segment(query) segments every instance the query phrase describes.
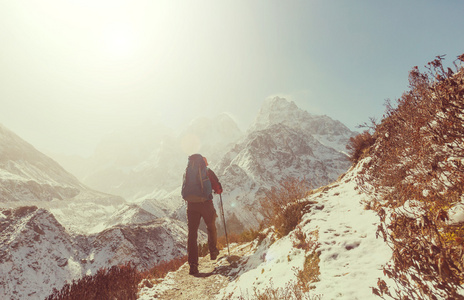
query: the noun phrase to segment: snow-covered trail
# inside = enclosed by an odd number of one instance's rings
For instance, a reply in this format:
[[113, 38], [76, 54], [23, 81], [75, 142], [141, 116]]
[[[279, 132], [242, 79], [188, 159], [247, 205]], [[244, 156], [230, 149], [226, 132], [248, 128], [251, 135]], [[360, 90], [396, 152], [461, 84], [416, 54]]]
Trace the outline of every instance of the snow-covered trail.
[[244, 257], [253, 247], [253, 243], [249, 243], [242, 245], [233, 244], [230, 248], [231, 254], [229, 257], [226, 249], [221, 250], [217, 260], [211, 262], [209, 255], [199, 258], [199, 274], [195, 276], [189, 275], [189, 266], [187, 262], [175, 272], [170, 273], [151, 288], [145, 286], [139, 290], [139, 299], [183, 299], [187, 300], [202, 299], [215, 299], [220, 290], [229, 284], [237, 275], [240, 269], [238, 259]]
[[380, 299], [372, 293], [371, 287], [376, 287], [378, 278], [388, 281], [383, 275], [382, 266], [391, 258], [391, 250], [384, 242], [382, 238], [376, 238], [376, 231], [380, 220], [373, 210], [365, 210], [362, 201], [367, 200], [367, 196], [358, 189], [355, 178], [357, 172], [353, 170], [345, 175], [340, 181], [328, 186], [311, 198], [317, 200], [319, 210], [314, 210], [304, 216], [303, 222], [311, 220], [305, 227], [305, 231], [318, 230], [320, 246], [320, 281], [315, 284], [314, 293], [323, 295], [323, 299]]
[[[364, 209], [362, 201], [369, 198], [356, 187], [356, 170], [351, 170], [340, 180], [319, 190], [310, 196], [309, 200], [316, 201], [310, 212], [304, 215], [299, 228], [308, 235], [313, 231], [318, 231], [320, 281], [313, 283], [314, 288], [308, 292], [308, 296], [320, 299], [344, 299], [351, 300], [380, 299], [372, 293], [372, 287], [376, 287], [379, 277], [391, 284], [383, 275], [382, 266], [391, 258], [391, 251], [381, 238], [376, 239], [376, 230], [380, 220], [373, 211]], [[140, 299], [252, 299], [253, 295], [260, 294], [270, 287], [284, 289], [297, 281], [296, 272], [303, 268], [307, 254], [304, 250], [295, 248], [295, 234], [291, 233], [287, 236], [276, 241], [269, 230], [267, 237], [259, 243], [256, 241], [231, 248], [232, 256], [238, 259], [232, 265], [225, 259], [218, 259], [218, 262], [211, 262], [208, 255], [200, 261], [200, 270], [205, 276], [195, 277], [188, 275], [188, 265], [184, 265], [179, 271], [169, 274], [166, 279], [152, 288], [144, 288], [140, 290]]]

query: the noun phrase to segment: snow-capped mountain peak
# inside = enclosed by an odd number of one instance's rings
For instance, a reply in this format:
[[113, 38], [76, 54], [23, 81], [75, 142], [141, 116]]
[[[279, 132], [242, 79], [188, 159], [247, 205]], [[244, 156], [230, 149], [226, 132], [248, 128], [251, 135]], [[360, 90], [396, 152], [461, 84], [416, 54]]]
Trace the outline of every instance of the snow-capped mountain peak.
[[275, 124], [281, 123], [295, 129], [301, 129], [312, 135], [322, 143], [327, 146], [334, 148], [341, 152], [345, 152], [345, 146], [349, 138], [357, 133], [352, 131], [342, 123], [325, 115], [314, 115], [298, 107], [295, 103], [284, 98], [276, 97], [265, 101], [249, 131], [250, 132], [263, 129]]
[[287, 123], [293, 119], [299, 119], [304, 118], [304, 115], [309, 115], [309, 113], [303, 111], [292, 101], [283, 98], [277, 97], [266, 99], [263, 104], [252, 126], [249, 131], [253, 131], [259, 129], [267, 127], [273, 124], [283, 123]]

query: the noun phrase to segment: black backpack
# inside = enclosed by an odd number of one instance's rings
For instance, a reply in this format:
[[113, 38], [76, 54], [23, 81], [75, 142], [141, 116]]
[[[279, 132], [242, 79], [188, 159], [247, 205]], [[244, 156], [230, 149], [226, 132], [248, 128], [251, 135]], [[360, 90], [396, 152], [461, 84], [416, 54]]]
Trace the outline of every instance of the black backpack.
[[206, 164], [203, 158], [200, 154], [195, 154], [188, 157], [188, 164], [184, 176], [182, 188], [182, 192], [181, 192], [183, 199], [189, 202], [204, 202], [212, 199], [212, 186], [207, 174]]

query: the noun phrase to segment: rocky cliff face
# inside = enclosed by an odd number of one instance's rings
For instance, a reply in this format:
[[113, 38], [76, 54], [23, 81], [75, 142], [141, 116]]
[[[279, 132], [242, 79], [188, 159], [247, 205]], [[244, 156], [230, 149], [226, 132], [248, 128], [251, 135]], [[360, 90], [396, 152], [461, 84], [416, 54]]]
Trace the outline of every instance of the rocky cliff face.
[[3, 299], [39, 299], [51, 292], [53, 287], [61, 287], [67, 280], [71, 280], [81, 273], [77, 255], [78, 251], [74, 249], [73, 240], [65, 230], [47, 210], [34, 207], [23, 207], [16, 209], [0, 209], [0, 294]]
[[340, 122], [333, 120], [326, 116], [314, 116], [300, 109], [292, 102], [277, 97], [266, 101], [246, 136], [229, 151], [215, 168], [224, 188], [223, 200], [225, 208], [234, 219], [238, 219], [244, 226], [257, 225], [260, 219], [260, 207], [258, 203], [264, 191], [278, 185], [281, 180], [287, 177], [306, 178], [314, 188], [330, 183], [349, 168], [350, 163], [347, 156], [343, 151], [350, 137], [355, 134]]
[[[65, 282], [95, 272], [100, 268], [131, 261], [141, 268], [149, 268], [155, 263], [185, 254], [187, 228], [185, 223], [167, 218], [174, 214], [178, 220], [185, 220], [185, 208], [179, 192], [188, 155], [197, 152], [206, 155], [224, 187], [223, 200], [229, 230], [239, 232], [246, 227], [257, 225], [260, 219], [259, 200], [263, 193], [287, 177], [307, 178], [315, 188], [333, 181], [350, 167], [350, 163], [343, 152], [348, 139], [355, 134], [339, 122], [324, 116], [315, 116], [298, 108], [294, 103], [281, 98], [274, 98], [264, 104], [254, 123], [243, 137], [233, 121], [225, 115], [215, 119], [196, 119], [186, 131], [175, 137], [168, 137], [152, 140], [144, 146], [132, 146], [121, 142], [127, 148], [112, 152], [119, 143], [109, 143], [106, 148], [110, 153], [104, 163], [92, 169], [87, 180], [92, 176], [100, 179], [102, 185], [128, 195], [135, 200], [125, 204], [121, 198], [96, 192], [87, 188], [55, 162], [39, 152], [8, 130], [0, 126], [0, 206], [7, 207], [0, 210], [0, 295], [14, 299], [39, 299], [48, 295], [53, 287], [60, 288]], [[40, 207], [11, 207], [32, 203]]]
[[[166, 260], [185, 255], [187, 234], [186, 224], [167, 218], [159, 218], [166, 215], [165, 208], [149, 200], [141, 201], [135, 204], [123, 205], [123, 198], [94, 191], [83, 185], [54, 161], [38, 151], [32, 146], [4, 127], [0, 127], [0, 227], [0, 299], [42, 299], [51, 293], [53, 288], [60, 288], [67, 282], [87, 274], [94, 274], [98, 269], [131, 261], [141, 269], [149, 268], [162, 260]], [[167, 163], [161, 155], [159, 165]], [[199, 241], [204, 242], [205, 238], [202, 234]], [[24, 206], [32, 203], [36, 206]]]
[[[163, 260], [167, 261], [187, 254], [186, 244], [188, 231], [185, 223], [167, 218], [163, 218], [140, 224], [117, 225], [89, 237], [90, 247], [88, 254], [94, 261], [91, 270], [96, 271], [98, 268], [121, 264], [130, 261], [134, 263], [141, 271], [152, 267]], [[205, 242], [203, 234], [199, 240]]]
[[249, 132], [267, 128], [273, 124], [283, 124], [295, 129], [300, 129], [315, 138], [321, 143], [338, 151], [345, 152], [345, 147], [350, 137], [356, 134], [339, 121], [331, 119], [330, 117], [323, 115], [314, 115], [299, 108], [294, 102], [279, 97], [275, 97], [266, 101], [263, 105], [255, 120], [254, 124], [250, 127]]
[[[186, 254], [186, 246], [187, 230], [185, 224], [174, 220], [153, 218], [144, 223], [137, 223], [122, 225], [116, 225], [96, 234], [88, 235], [70, 235], [60, 223], [46, 210], [32, 206], [13, 209], [0, 209], [0, 299], [42, 299], [51, 293], [54, 288], [60, 288], [68, 281], [79, 278], [87, 274], [95, 274], [98, 269], [131, 261], [137, 265], [140, 270], [151, 268], [156, 263]], [[133, 217], [141, 220], [146, 219], [147, 212], [143, 216], [134, 212]], [[205, 235], [200, 235], [200, 241], [205, 242]]]

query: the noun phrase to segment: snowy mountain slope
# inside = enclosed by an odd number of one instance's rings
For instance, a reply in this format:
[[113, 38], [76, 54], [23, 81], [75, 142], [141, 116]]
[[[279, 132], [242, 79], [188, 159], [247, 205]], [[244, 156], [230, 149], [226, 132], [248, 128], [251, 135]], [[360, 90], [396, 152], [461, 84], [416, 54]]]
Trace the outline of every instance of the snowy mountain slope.
[[348, 138], [355, 134], [339, 122], [324, 116], [313, 116], [297, 107], [294, 103], [277, 97], [266, 101], [260, 111], [255, 122], [245, 137], [230, 150], [214, 168], [224, 188], [223, 196], [225, 209], [230, 216], [239, 220], [243, 225], [241, 229], [251, 226], [256, 226], [260, 220], [258, 200], [264, 195], [264, 191], [278, 185], [281, 180], [288, 177], [306, 178], [314, 188], [325, 185], [337, 179], [339, 175], [346, 171], [351, 164], [346, 154], [339, 149], [345, 148]]
[[[165, 218], [163, 219], [156, 219], [145, 223], [139, 224], [118, 225], [105, 230], [89, 237], [91, 247], [91, 251], [87, 252], [89, 257], [95, 261], [91, 267], [92, 273], [103, 267], [122, 264], [129, 261], [133, 262], [140, 270], [145, 270], [164, 260], [168, 261], [172, 259], [186, 255], [187, 226], [183, 223], [172, 219]], [[200, 234], [199, 242], [206, 242], [205, 234]]]
[[130, 201], [149, 199], [156, 201], [168, 196], [174, 190], [180, 186], [188, 155], [199, 152], [213, 161], [218, 161], [229, 145], [237, 140], [242, 134], [234, 120], [226, 114], [221, 114], [213, 118], [202, 117], [194, 119], [183, 131], [177, 134], [160, 124], [142, 124], [121, 132], [116, 132], [102, 140], [94, 156], [86, 160], [85, 165], [86, 171], [82, 170], [82, 164], [77, 165], [61, 156], [57, 156], [58, 160], [73, 173], [80, 174], [80, 179], [86, 184], [98, 190], [112, 194], [119, 195]]
[[[391, 251], [381, 238], [377, 239], [375, 234], [380, 220], [373, 211], [365, 210], [363, 201], [367, 200], [369, 196], [363, 194], [358, 190], [356, 182], [356, 174], [360, 168], [356, 168], [347, 173], [341, 180], [330, 185], [310, 196], [310, 200], [317, 201], [317, 205], [308, 213], [304, 216], [300, 225], [301, 230], [309, 236], [314, 230], [318, 232], [320, 281], [313, 283], [314, 288], [310, 291], [309, 295], [319, 295], [323, 299], [376, 299], [371, 290], [377, 283], [377, 278], [383, 277], [382, 265], [386, 263], [391, 257]], [[300, 263], [298, 270], [303, 267], [305, 252], [294, 248], [295, 231], [286, 237], [274, 243], [265, 249], [260, 249], [249, 257], [238, 279], [229, 284], [220, 294], [225, 295], [239, 295], [243, 293], [252, 295], [255, 288], [259, 291], [263, 291], [270, 286], [271, 281], [274, 288], [285, 288], [288, 283], [296, 282], [295, 273], [288, 267], [296, 261]]]
[[161, 214], [155, 215], [151, 213], [158, 210], [164, 214], [163, 210], [147, 200], [125, 207], [123, 198], [90, 190], [55, 162], [7, 129], [0, 126], [0, 188], [1, 192], [0, 209], [0, 298], [17, 299], [42, 299], [52, 292], [52, 288], [60, 288], [67, 281], [77, 279], [86, 274], [93, 274], [100, 268], [131, 261], [141, 268], [148, 268], [158, 261], [185, 255], [186, 225], [178, 221], [158, 218]]
[[[168, 219], [147, 218], [148, 213], [133, 213], [131, 217], [140, 221], [149, 220], [143, 223], [116, 225], [100, 232], [89, 235], [70, 235], [51, 213], [46, 210], [32, 206], [13, 209], [0, 209], [0, 299], [42, 299], [51, 293], [54, 287], [60, 289], [65, 283], [81, 277], [87, 274], [94, 274], [101, 268], [125, 263], [131, 261], [140, 269], [146, 269], [163, 260], [169, 260], [186, 254], [186, 247], [187, 231], [186, 224]], [[205, 234], [200, 234], [199, 242], [206, 242]]]
[[77, 258], [72, 239], [65, 230], [48, 211], [34, 207], [24, 207], [16, 209], [0, 209], [0, 224], [1, 228], [0, 241], [0, 298], [6, 299], [42, 299], [51, 292], [54, 287], [61, 287], [66, 281], [81, 277], [80, 264]]
[[343, 153], [346, 151], [345, 145], [348, 143], [349, 138], [357, 134], [349, 129], [339, 121], [332, 119], [325, 115], [314, 115], [299, 108], [295, 103], [284, 98], [274, 97], [266, 100], [259, 112], [253, 124], [247, 132], [250, 132], [266, 128], [273, 124], [278, 124], [280, 123], [292, 128], [300, 128], [304, 131], [310, 134], [320, 142], [325, 145]]
[[56, 162], [36, 149], [31, 145], [0, 124], [0, 207], [11, 208], [32, 205], [41, 207], [53, 212], [61, 224], [69, 230], [83, 232], [97, 225], [101, 219], [105, 218], [123, 203], [123, 198], [91, 190], [64, 169]]
[[84, 187], [76, 178], [67, 172], [57, 163], [37, 150], [7, 128], [0, 124], [0, 202], [23, 201], [31, 201], [60, 199], [71, 198], [79, 194]]
[[[231, 258], [227, 260], [227, 250], [222, 250], [217, 262], [212, 266], [200, 264], [200, 272], [206, 272], [204, 276], [194, 277], [187, 274], [184, 268], [169, 274], [166, 279], [151, 289], [141, 286], [138, 299], [149, 299], [154, 295], [162, 295], [167, 291], [175, 289], [179, 282], [183, 282], [181, 290], [185, 291], [186, 297], [181, 296], [177, 299], [189, 299], [187, 290], [203, 287], [203, 291], [197, 291], [198, 298], [211, 299], [250, 299], [270, 288], [288, 291], [297, 281], [296, 273], [302, 269], [308, 253], [296, 246], [298, 242], [297, 234], [299, 230], [306, 235], [307, 240], [317, 239], [319, 246], [316, 251], [319, 255], [319, 281], [312, 283], [313, 288], [306, 294], [310, 297], [320, 297], [314, 299], [378, 299], [372, 292], [371, 287], [376, 286], [378, 277], [383, 278], [382, 266], [391, 258], [391, 251], [381, 238], [377, 239], [375, 234], [380, 220], [373, 211], [365, 210], [363, 201], [368, 200], [370, 196], [362, 193], [358, 188], [356, 182], [357, 173], [362, 164], [351, 170], [341, 179], [315, 192], [308, 199], [317, 202], [308, 213], [304, 215], [301, 224], [286, 237], [276, 240], [271, 230], [267, 229], [267, 236], [261, 242], [257, 240], [243, 245], [232, 245]], [[206, 287], [201, 283], [208, 278], [208, 274], [215, 277], [214, 281], [222, 284], [210, 284]], [[317, 237], [312, 233], [317, 232]]]
[[[283, 124], [273, 124], [265, 129], [252, 132], [239, 144], [233, 149], [235, 156], [232, 160], [222, 160], [219, 166], [219, 173], [228, 180], [229, 168], [239, 169], [246, 174], [246, 178], [261, 187], [268, 187], [276, 185], [279, 181], [286, 177], [301, 177], [307, 174], [308, 179], [312, 181], [314, 186], [320, 186], [333, 180], [348, 168], [349, 164], [346, 155], [340, 153], [334, 149], [323, 145], [312, 136], [303, 130], [289, 127]], [[235, 184], [224, 179], [224, 184], [229, 190], [233, 190]], [[233, 177], [243, 177], [242, 174]]]

